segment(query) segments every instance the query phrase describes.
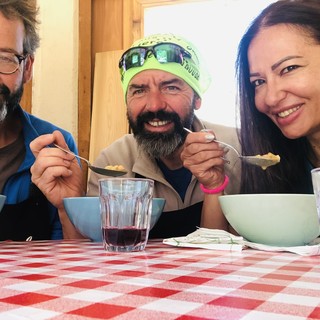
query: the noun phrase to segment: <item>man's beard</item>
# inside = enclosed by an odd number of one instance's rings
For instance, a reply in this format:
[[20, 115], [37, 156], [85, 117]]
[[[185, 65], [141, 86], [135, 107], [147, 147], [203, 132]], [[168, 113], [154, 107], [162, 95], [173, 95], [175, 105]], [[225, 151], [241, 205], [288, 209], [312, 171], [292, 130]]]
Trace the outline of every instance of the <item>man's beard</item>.
[[[184, 142], [187, 134], [182, 127], [190, 128], [194, 118], [194, 104], [191, 105], [190, 111], [187, 115], [184, 120], [180, 119], [177, 113], [173, 112], [167, 112], [163, 110], [156, 112], [146, 112], [139, 115], [135, 121], [131, 118], [129, 112], [127, 112], [127, 116], [130, 126], [138, 144], [144, 151], [154, 158], [159, 159], [162, 157], [166, 158], [174, 153]], [[171, 132], [165, 133], [150, 132], [145, 129], [144, 124], [155, 119], [162, 121], [172, 121], [174, 124], [174, 128]]]
[[21, 98], [23, 94], [23, 84], [20, 85], [17, 90], [11, 93], [9, 89], [6, 85], [2, 84], [0, 86], [0, 123], [1, 123], [14, 112], [17, 108], [21, 100]]

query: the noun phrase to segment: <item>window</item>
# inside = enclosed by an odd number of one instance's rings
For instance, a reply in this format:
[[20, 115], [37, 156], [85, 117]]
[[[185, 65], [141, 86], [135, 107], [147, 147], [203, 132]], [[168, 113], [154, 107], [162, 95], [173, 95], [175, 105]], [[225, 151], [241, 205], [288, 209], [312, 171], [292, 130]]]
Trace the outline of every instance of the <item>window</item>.
[[247, 0], [208, 0], [202, 2], [179, 4], [146, 8], [144, 14], [144, 34], [147, 35], [155, 33], [174, 33], [185, 37], [195, 44], [199, 49], [212, 76], [212, 82], [210, 87], [203, 98], [202, 107], [195, 113], [201, 118], [211, 122], [233, 126], [237, 125], [236, 120], [236, 97], [235, 64], [238, 42], [253, 18], [264, 8], [269, 4], [275, 2], [275, 0], [261, 0], [257, 1]]

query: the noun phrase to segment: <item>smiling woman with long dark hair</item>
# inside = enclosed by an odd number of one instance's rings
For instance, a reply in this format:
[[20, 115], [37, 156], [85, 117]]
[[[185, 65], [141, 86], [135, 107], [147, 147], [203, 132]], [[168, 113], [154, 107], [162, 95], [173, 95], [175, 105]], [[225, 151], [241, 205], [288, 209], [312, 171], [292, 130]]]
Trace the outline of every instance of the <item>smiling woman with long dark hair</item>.
[[239, 47], [237, 61], [237, 74], [239, 89], [239, 97], [241, 128], [240, 138], [243, 154], [252, 155], [270, 152], [280, 155], [281, 159], [280, 163], [265, 170], [256, 167], [243, 165], [241, 189], [241, 193], [312, 193], [312, 187], [310, 171], [313, 167], [320, 166], [320, 15], [320, 2], [316, 0], [280, 0], [268, 6], [261, 13], [251, 24], [242, 38]]

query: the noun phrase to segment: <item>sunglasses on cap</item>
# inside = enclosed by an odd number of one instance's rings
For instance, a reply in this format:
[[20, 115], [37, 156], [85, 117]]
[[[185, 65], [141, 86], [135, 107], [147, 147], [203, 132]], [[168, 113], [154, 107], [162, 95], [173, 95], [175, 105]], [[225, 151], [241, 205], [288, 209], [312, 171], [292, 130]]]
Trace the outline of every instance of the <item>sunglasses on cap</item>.
[[184, 58], [191, 58], [191, 54], [179, 45], [172, 43], [161, 43], [153, 46], [147, 47], [133, 47], [124, 52], [120, 59], [119, 63], [119, 67], [123, 73], [131, 68], [143, 66], [145, 62], [148, 52], [152, 52], [155, 57], [159, 63], [168, 63], [173, 62], [181, 64], [184, 60]]

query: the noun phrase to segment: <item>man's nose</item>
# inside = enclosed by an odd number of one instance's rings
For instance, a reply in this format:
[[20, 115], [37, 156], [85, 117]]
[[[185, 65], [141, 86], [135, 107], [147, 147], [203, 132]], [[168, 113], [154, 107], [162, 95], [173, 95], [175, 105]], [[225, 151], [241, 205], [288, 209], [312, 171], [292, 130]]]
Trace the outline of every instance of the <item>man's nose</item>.
[[154, 112], [165, 109], [166, 107], [166, 102], [163, 96], [160, 91], [151, 91], [153, 92], [149, 92], [146, 108], [149, 111]]

